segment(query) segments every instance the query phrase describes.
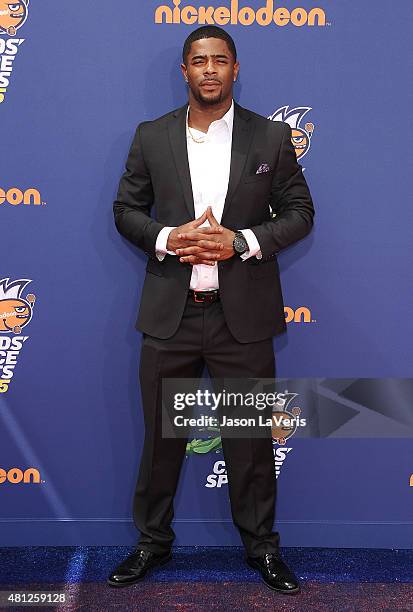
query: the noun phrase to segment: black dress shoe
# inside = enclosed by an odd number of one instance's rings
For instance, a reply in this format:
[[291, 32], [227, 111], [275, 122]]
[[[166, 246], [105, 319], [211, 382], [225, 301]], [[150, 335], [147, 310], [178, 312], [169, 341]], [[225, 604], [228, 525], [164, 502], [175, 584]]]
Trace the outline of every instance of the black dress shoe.
[[170, 551], [162, 555], [156, 554], [152, 552], [136, 548], [114, 571], [106, 581], [110, 586], [119, 587], [129, 586], [143, 579], [149, 570], [153, 568], [164, 564], [172, 559], [172, 555]]
[[259, 570], [261, 574], [263, 582], [270, 588], [280, 593], [291, 594], [296, 593], [300, 591], [299, 583], [297, 578], [291, 570], [287, 566], [281, 558], [279, 552], [267, 553], [259, 557], [247, 557], [247, 563], [252, 567]]

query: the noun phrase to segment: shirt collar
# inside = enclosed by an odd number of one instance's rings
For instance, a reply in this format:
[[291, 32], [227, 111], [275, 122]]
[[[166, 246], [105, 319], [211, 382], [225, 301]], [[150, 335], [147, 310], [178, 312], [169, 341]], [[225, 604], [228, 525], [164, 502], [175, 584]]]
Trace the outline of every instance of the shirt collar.
[[[232, 100], [230, 108], [228, 110], [220, 120], [215, 120], [218, 121], [225, 121], [226, 124], [229, 132], [231, 135], [233, 127], [234, 111], [234, 101]], [[186, 115], [186, 125], [188, 128], [188, 125], [189, 105], [188, 104]], [[214, 123], [216, 122], [211, 122]]]
[[229, 109], [222, 118], [226, 123], [231, 134], [233, 126], [234, 110], [234, 103], [232, 99], [231, 105]]

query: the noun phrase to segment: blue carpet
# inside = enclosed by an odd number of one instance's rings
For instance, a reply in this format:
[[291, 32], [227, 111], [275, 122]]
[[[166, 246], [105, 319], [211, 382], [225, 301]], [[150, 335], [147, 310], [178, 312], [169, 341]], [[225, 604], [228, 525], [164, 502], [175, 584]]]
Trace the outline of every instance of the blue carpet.
[[[133, 548], [126, 547], [8, 547], [0, 549], [0, 584], [59, 583], [72, 584], [90, 582], [103, 582], [111, 571]], [[313, 581], [319, 583], [413, 583], [413, 550], [286, 548], [281, 551], [284, 559], [298, 577], [305, 581]], [[243, 549], [238, 547], [174, 547], [173, 552], [173, 561], [150, 576], [145, 582], [168, 583], [186, 583], [191, 582], [214, 583], [218, 582], [245, 583], [260, 582], [259, 574], [245, 565]]]

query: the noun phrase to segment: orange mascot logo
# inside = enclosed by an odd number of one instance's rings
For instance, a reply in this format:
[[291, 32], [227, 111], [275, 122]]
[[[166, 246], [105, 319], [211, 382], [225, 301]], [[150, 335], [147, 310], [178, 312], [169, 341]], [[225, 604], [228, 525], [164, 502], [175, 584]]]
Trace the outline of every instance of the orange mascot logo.
[[305, 123], [304, 127], [301, 126], [301, 122], [303, 118], [311, 109], [311, 107], [297, 107], [289, 110], [289, 106], [285, 106], [278, 109], [271, 115], [267, 118], [273, 121], [281, 121], [289, 124], [292, 130], [292, 138], [291, 138], [296, 154], [297, 160], [299, 160], [307, 154], [310, 148], [311, 140], [314, 130], [314, 123]]
[[21, 279], [11, 282], [9, 278], [0, 280], [0, 332], [20, 334], [22, 330], [31, 320], [35, 298], [34, 294], [28, 294], [24, 300], [21, 296], [24, 289], [31, 281], [27, 279]]
[[26, 21], [28, 14], [28, 8], [29, 0], [17, 0], [10, 2], [4, 0], [0, 0], [0, 34], [6, 33], [10, 36], [15, 36], [17, 31]]

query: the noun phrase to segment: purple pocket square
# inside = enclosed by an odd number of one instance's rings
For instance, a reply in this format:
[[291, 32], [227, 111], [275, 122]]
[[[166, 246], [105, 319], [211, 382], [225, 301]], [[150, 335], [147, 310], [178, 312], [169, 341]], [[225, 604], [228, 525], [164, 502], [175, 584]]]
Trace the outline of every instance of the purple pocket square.
[[256, 172], [256, 174], [266, 173], [270, 171], [270, 168], [268, 164], [266, 163], [261, 163]]

